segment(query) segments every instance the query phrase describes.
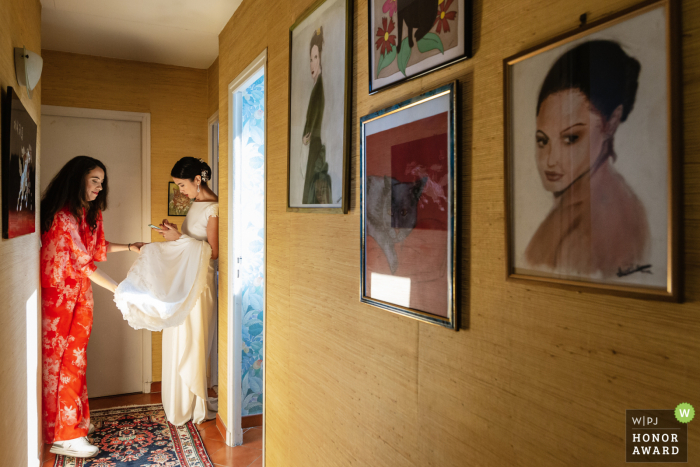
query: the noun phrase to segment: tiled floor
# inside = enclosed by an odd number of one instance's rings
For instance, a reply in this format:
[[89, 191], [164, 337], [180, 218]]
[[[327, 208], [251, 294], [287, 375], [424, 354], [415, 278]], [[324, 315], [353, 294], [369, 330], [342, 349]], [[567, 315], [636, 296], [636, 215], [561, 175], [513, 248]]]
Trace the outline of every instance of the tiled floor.
[[[214, 465], [218, 467], [262, 467], [262, 428], [258, 427], [244, 429], [243, 440], [243, 445], [235, 447], [226, 446], [224, 439], [216, 426], [215, 420], [210, 420], [197, 426], [207, 451]], [[131, 405], [155, 404], [161, 402], [160, 392], [150, 394], [138, 394], [90, 399], [89, 403], [91, 409], [99, 409]], [[56, 456], [49, 452], [50, 445], [45, 447], [43, 467], [52, 467]]]

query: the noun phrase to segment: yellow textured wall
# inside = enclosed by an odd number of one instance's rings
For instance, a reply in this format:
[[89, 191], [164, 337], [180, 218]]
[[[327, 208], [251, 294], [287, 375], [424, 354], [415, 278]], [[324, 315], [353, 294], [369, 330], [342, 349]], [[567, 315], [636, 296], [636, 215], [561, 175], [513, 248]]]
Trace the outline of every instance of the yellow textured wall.
[[[43, 50], [44, 68], [42, 81], [44, 85], [44, 104], [61, 106], [151, 113], [151, 209], [152, 223], [158, 224], [165, 218], [181, 226], [183, 217], [167, 217], [167, 192], [172, 166], [182, 157], [189, 156], [207, 159], [207, 109], [208, 103], [207, 70], [171, 66], [82, 55]], [[153, 381], [161, 381], [161, 333], [153, 332], [152, 337], [152, 371]], [[152, 232], [152, 241], [162, 241], [161, 237]]]
[[[36, 233], [12, 239], [0, 239], [0, 351], [5, 358], [0, 359], [0, 391], [5, 395], [0, 402], [0, 451], [2, 455], [1, 465], [23, 466], [36, 463], [40, 456], [39, 445], [28, 447], [28, 426], [33, 423], [40, 427], [40, 420], [28, 420], [28, 403], [34, 404], [40, 396], [40, 390], [27, 387], [28, 368], [41, 368], [40, 347], [29, 349], [27, 345], [28, 301], [35, 291], [39, 301], [41, 292], [39, 278], [39, 225], [37, 208]], [[41, 38], [40, 29], [41, 7], [39, 0], [1, 0], [0, 5], [0, 84], [3, 106], [7, 97], [7, 86], [13, 87], [20, 97], [24, 106], [39, 127], [36, 152], [37, 180], [41, 177], [38, 172], [41, 158], [40, 127], [43, 78], [39, 83], [30, 101], [24, 88], [20, 89], [15, 79], [14, 48], [25, 46], [32, 51], [41, 55]], [[37, 304], [37, 315], [31, 318], [37, 323], [41, 323], [40, 300]], [[40, 338], [39, 329], [29, 329]], [[28, 394], [36, 393], [36, 397], [27, 398]], [[37, 204], [40, 196], [37, 192]], [[8, 122], [2, 121], [3, 127]]]
[[218, 57], [207, 70], [208, 88], [208, 103], [207, 112], [208, 116], [213, 115], [218, 109], [219, 101], [218, 90], [219, 80], [218, 75], [219, 71], [218, 62], [219, 62]]
[[[268, 47], [267, 158], [266, 460], [268, 466], [307, 466], [622, 465], [624, 458], [625, 408], [672, 408], [684, 400], [700, 407], [700, 286], [700, 131], [700, 2], [683, 0], [684, 167], [685, 304], [671, 304], [573, 292], [531, 284], [514, 284], [504, 281], [503, 90], [502, 59], [576, 27], [584, 11], [591, 21], [633, 5], [636, 0], [478, 0], [474, 2], [474, 58], [369, 97], [367, 73], [367, 1], [355, 1], [351, 206], [348, 216], [286, 213], [288, 82], [288, 29], [314, 0], [245, 0], [220, 35], [219, 75], [220, 147], [225, 155], [228, 141], [227, 86], [264, 48]], [[385, 312], [359, 303], [360, 270], [358, 193], [359, 117], [457, 78], [462, 83], [461, 143], [461, 319], [469, 328], [453, 332]], [[227, 158], [221, 158], [221, 239], [227, 237]], [[220, 330], [225, 328], [227, 251], [222, 240]], [[220, 415], [225, 418], [225, 358], [221, 359]], [[689, 427], [690, 447], [700, 444], [700, 431]]]

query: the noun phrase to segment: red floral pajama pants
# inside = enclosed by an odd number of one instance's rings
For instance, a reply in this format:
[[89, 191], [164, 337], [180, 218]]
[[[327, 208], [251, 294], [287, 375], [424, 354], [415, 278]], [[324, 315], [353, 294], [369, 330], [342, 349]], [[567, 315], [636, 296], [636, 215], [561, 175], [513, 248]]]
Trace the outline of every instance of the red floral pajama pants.
[[93, 321], [93, 294], [89, 278], [85, 277], [79, 280], [67, 279], [61, 287], [42, 288], [42, 359], [43, 381], [42, 390], [44, 441], [50, 443], [87, 436], [90, 423], [86, 378], [87, 357], [86, 352]]

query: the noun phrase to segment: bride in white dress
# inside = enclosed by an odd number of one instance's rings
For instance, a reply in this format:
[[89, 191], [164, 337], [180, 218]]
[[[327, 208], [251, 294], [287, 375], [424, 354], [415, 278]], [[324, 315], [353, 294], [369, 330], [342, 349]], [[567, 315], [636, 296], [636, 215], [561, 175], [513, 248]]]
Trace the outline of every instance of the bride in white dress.
[[207, 276], [207, 282], [196, 304], [180, 326], [164, 328], [162, 342], [162, 377], [161, 396], [167, 418], [173, 425], [182, 425], [191, 420], [196, 424], [216, 417], [217, 399], [208, 397], [207, 390], [207, 369], [214, 339], [216, 294], [215, 277], [215, 261], [218, 257], [218, 197], [206, 185], [211, 176], [211, 169], [204, 161], [191, 157], [185, 157], [176, 163], [170, 174], [181, 192], [193, 200], [180, 232], [176, 225], [164, 220], [157, 231], [168, 241], [177, 240], [183, 235], [209, 243], [212, 253]]

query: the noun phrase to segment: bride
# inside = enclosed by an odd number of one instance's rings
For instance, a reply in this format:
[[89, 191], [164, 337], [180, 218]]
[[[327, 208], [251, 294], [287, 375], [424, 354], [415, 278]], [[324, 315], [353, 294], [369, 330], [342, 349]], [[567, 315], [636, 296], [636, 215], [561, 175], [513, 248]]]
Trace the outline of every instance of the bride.
[[182, 225], [182, 232], [178, 231], [177, 226], [164, 219], [157, 232], [168, 241], [176, 241], [184, 235], [211, 245], [212, 253], [207, 276], [207, 282], [196, 304], [182, 324], [164, 329], [162, 341], [162, 400], [167, 418], [173, 425], [182, 425], [192, 419], [195, 424], [216, 417], [217, 399], [207, 397], [207, 370], [214, 337], [216, 293], [214, 260], [218, 259], [218, 196], [206, 185], [211, 176], [211, 167], [200, 159], [186, 157], [179, 160], [172, 169], [171, 174], [181, 193], [194, 200]]

